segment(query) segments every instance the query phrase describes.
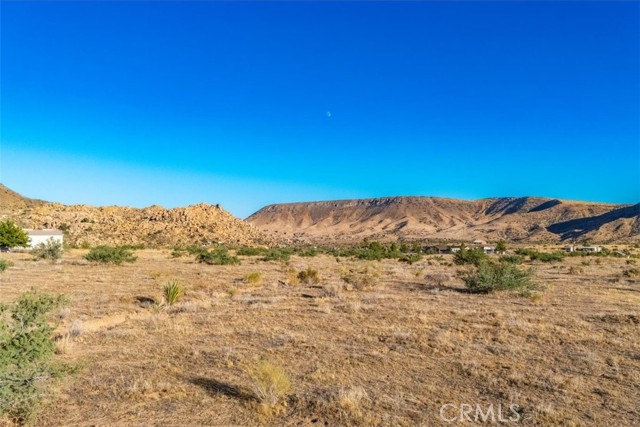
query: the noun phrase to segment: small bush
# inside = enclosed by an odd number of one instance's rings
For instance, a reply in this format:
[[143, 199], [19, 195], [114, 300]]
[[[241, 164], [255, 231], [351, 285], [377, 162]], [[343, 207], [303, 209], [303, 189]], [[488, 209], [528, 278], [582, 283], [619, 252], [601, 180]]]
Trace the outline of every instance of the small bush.
[[477, 266], [483, 261], [489, 258], [482, 248], [476, 248], [468, 249], [463, 246], [454, 256], [454, 262], [459, 265], [472, 264]]
[[440, 272], [436, 273], [430, 273], [425, 275], [424, 278], [428, 284], [432, 284], [438, 286], [442, 286], [451, 279], [451, 275], [449, 273], [443, 272]]
[[313, 248], [305, 248], [300, 250], [296, 253], [300, 256], [305, 257], [312, 257], [316, 256], [321, 252], [317, 250], [319, 249]]
[[61, 258], [63, 253], [63, 245], [60, 241], [50, 237], [47, 241], [36, 246], [31, 252], [35, 259], [43, 259], [56, 260]]
[[171, 253], [171, 256], [174, 258], [178, 258], [184, 256], [184, 255], [186, 251], [179, 247], [174, 247]]
[[20, 425], [26, 424], [34, 419], [38, 405], [44, 392], [43, 387], [47, 379], [60, 373], [60, 368], [49, 361], [55, 350], [55, 343], [53, 337], [53, 328], [49, 323], [51, 312], [66, 301], [64, 297], [29, 292], [24, 294], [10, 307], [0, 305], [0, 419], [7, 415]]
[[0, 272], [2, 272], [6, 270], [9, 266], [9, 261], [8, 261], [4, 259], [0, 259]]
[[285, 271], [286, 276], [285, 279], [286, 283], [290, 285], [299, 285], [300, 281], [297, 270], [293, 267], [288, 267]]
[[519, 265], [523, 263], [524, 261], [524, 257], [520, 255], [507, 255], [505, 256], [501, 256], [499, 259], [500, 262], [510, 263], [512, 264]]
[[259, 247], [242, 247], [237, 250], [237, 255], [242, 256], [255, 256], [264, 255], [267, 251], [267, 249]]
[[171, 306], [176, 303], [183, 293], [183, 288], [177, 281], [173, 280], [167, 283], [163, 288], [164, 296], [166, 303]]
[[256, 284], [262, 281], [262, 274], [258, 272], [253, 272], [248, 274], [244, 276], [244, 282], [248, 284]]
[[356, 250], [355, 253], [356, 258], [364, 260], [381, 260], [387, 258], [399, 258], [403, 256], [395, 243], [388, 245], [381, 244], [380, 242], [374, 241], [372, 242], [365, 242], [365, 246]]
[[561, 252], [536, 252], [530, 257], [532, 261], [534, 260], [538, 260], [542, 262], [559, 262], [563, 260], [565, 256], [565, 254]]
[[92, 248], [88, 254], [85, 257], [88, 261], [105, 264], [110, 263], [118, 265], [125, 262], [132, 263], [137, 260], [137, 256], [133, 254], [131, 250], [123, 247], [112, 247], [103, 245]]
[[526, 248], [516, 250], [517, 255], [525, 256], [529, 256], [530, 260], [534, 261], [537, 260], [543, 262], [557, 262], [561, 261], [565, 258], [566, 254], [563, 252], [556, 251], [554, 252], [540, 252], [534, 249]]
[[280, 404], [284, 398], [286, 398], [291, 388], [291, 382], [284, 368], [280, 366], [272, 364], [266, 361], [259, 361], [248, 371], [251, 378], [251, 389], [256, 399], [263, 404], [270, 408], [274, 408]]
[[187, 245], [186, 251], [191, 255], [197, 255], [203, 252], [207, 252], [208, 251], [204, 248], [200, 246], [196, 245], [189, 245], [188, 247]]
[[318, 271], [309, 267], [307, 269], [299, 272], [297, 276], [300, 281], [305, 284], [318, 284], [320, 281], [320, 277]]
[[526, 291], [534, 288], [531, 278], [533, 274], [532, 270], [523, 270], [511, 263], [496, 263], [487, 261], [483, 261], [478, 266], [476, 270], [463, 276], [462, 279], [469, 290], [475, 293], [490, 293], [495, 291], [514, 290], [521, 290]]
[[235, 256], [229, 255], [228, 251], [226, 248], [209, 251], [202, 251], [196, 255], [196, 261], [200, 263], [205, 263], [211, 265], [238, 265], [241, 263], [239, 258]]
[[267, 251], [265, 255], [262, 259], [264, 261], [288, 261], [293, 253], [293, 250], [289, 248], [274, 248]]
[[341, 275], [342, 280], [349, 286], [344, 286], [348, 290], [352, 289], [359, 290], [364, 290], [371, 289], [377, 286], [380, 275], [379, 271], [367, 265], [365, 268], [344, 270]]
[[414, 263], [419, 261], [423, 258], [422, 254], [418, 253], [413, 253], [411, 254], [404, 254], [399, 257], [398, 260], [402, 262], [408, 263], [410, 265], [414, 264]]

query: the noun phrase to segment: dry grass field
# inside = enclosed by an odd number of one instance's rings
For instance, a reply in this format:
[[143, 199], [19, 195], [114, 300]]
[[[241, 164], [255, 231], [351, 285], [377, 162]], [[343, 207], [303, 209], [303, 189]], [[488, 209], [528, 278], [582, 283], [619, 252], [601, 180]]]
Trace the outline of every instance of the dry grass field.
[[[35, 424], [39, 426], [241, 426], [264, 425], [293, 426], [412, 426], [489, 425], [493, 424], [456, 419], [460, 405], [503, 408], [503, 418], [512, 416], [508, 405], [518, 404], [518, 419], [496, 424], [519, 426], [638, 426], [640, 417], [640, 278], [622, 274], [632, 266], [617, 258], [571, 259], [551, 264], [535, 264], [535, 281], [545, 289], [529, 299], [509, 293], [481, 295], [466, 293], [455, 271], [467, 268], [452, 265], [450, 256], [428, 256], [413, 266], [393, 260], [366, 262], [322, 256], [307, 258], [294, 256], [289, 263], [259, 261], [257, 257], [243, 257], [240, 266], [214, 266], [194, 263], [193, 257], [172, 258], [169, 250], [140, 250], [136, 263], [118, 266], [92, 265], [83, 258], [84, 250], [69, 250], [59, 262], [35, 261], [27, 254], [1, 254], [14, 264], [0, 275], [0, 302], [10, 302], [29, 289], [68, 296], [70, 302], [57, 313], [57, 359], [78, 365], [78, 372], [55, 381]], [[292, 386], [284, 402], [270, 409], [255, 399], [250, 372], [261, 359], [284, 368]], [[186, 294], [173, 306], [150, 303], [162, 301], [162, 288], [172, 278], [182, 283]], [[309, 267], [319, 271], [320, 283], [297, 283], [290, 269], [303, 270]]]

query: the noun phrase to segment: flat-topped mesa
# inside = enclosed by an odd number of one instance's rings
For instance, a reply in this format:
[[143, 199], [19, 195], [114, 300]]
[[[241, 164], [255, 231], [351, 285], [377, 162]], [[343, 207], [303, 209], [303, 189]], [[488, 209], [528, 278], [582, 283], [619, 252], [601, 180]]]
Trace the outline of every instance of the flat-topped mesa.
[[[474, 240], [478, 239], [494, 241], [501, 239], [524, 242], [554, 242], [571, 239], [605, 242], [627, 241], [639, 238], [640, 220], [637, 213], [637, 205], [622, 205], [571, 201], [540, 197], [510, 197], [464, 200], [436, 197], [399, 196], [394, 197], [290, 203], [269, 205], [253, 214], [246, 220], [271, 235], [315, 243], [335, 243], [360, 240], [366, 237], [383, 240], [408, 239]], [[556, 226], [568, 222], [571, 229]]]

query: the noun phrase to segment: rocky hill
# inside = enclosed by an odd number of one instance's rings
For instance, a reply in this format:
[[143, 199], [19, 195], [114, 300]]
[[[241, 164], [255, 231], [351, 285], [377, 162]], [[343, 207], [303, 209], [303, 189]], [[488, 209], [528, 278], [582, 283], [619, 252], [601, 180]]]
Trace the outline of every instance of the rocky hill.
[[640, 205], [622, 205], [569, 201], [537, 197], [505, 198], [493, 198], [470, 201], [431, 197], [392, 197], [386, 198], [283, 204], [271, 205], [263, 208], [249, 217], [248, 221], [267, 233], [294, 241], [305, 241], [319, 243], [335, 243], [360, 240], [366, 237], [383, 240], [400, 238], [413, 239], [469, 240], [481, 239], [492, 241], [500, 239], [523, 242], [556, 242], [568, 240], [602, 242], [631, 241], [640, 239]]
[[0, 184], [0, 220], [10, 218], [22, 227], [29, 228], [54, 228], [64, 230], [68, 241], [74, 245], [119, 244], [162, 246], [198, 244], [216, 242], [247, 244], [268, 244], [272, 241], [255, 227], [229, 213], [218, 205], [200, 204], [172, 209], [154, 206], [141, 209], [117, 206], [97, 207], [85, 205], [66, 205], [35, 200], [26, 198]]

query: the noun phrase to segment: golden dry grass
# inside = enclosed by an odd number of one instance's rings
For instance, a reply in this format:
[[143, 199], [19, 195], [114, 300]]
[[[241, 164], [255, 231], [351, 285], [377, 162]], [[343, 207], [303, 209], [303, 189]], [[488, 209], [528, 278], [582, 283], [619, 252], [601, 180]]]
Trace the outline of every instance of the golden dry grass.
[[[451, 266], [449, 257], [428, 257], [412, 266], [392, 260], [371, 263], [321, 256], [310, 258], [293, 257], [288, 265], [245, 256], [241, 266], [208, 266], [186, 258], [172, 258], [169, 250], [139, 250], [137, 263], [120, 266], [91, 265], [81, 257], [87, 251], [71, 250], [58, 262], [32, 261], [28, 254], [2, 254], [15, 264], [0, 275], [0, 302], [10, 302], [32, 287], [43, 292], [67, 294], [71, 303], [59, 313], [57, 358], [80, 365], [80, 372], [57, 383], [54, 395], [45, 404], [37, 426], [176, 426], [333, 425], [428, 426], [453, 425], [440, 419], [439, 410], [443, 404], [518, 404], [523, 418], [513, 426], [632, 426], [640, 424], [640, 280], [621, 274], [628, 267], [623, 259], [603, 258], [600, 264], [581, 265], [581, 259], [568, 259], [559, 264], [536, 264], [536, 280], [547, 288], [540, 297], [526, 299], [509, 294], [477, 295], [465, 293], [455, 274], [461, 267]], [[283, 367], [292, 382], [283, 410], [265, 415], [255, 398], [249, 372], [262, 359]], [[159, 305], [166, 280], [179, 280], [185, 291], [181, 300], [171, 307]], [[315, 268], [322, 276], [319, 284], [290, 283], [291, 272]], [[342, 279], [365, 271], [376, 272], [369, 286], [356, 287]], [[245, 277], [257, 271], [262, 275], [260, 283], [247, 283]]]

